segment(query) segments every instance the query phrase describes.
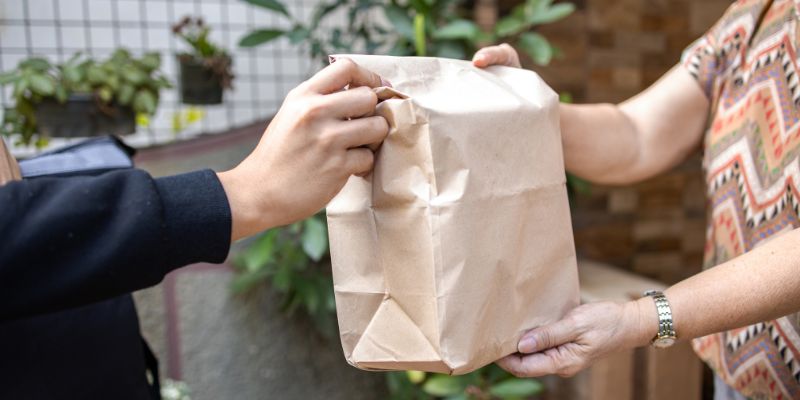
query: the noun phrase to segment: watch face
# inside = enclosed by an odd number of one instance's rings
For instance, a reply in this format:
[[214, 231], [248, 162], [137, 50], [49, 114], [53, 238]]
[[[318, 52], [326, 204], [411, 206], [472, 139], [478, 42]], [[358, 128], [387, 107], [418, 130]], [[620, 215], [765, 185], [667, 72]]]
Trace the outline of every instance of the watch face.
[[654, 340], [653, 342], [653, 346], [657, 348], [666, 348], [671, 346], [675, 343], [675, 339], [670, 337], [665, 337], [663, 338], [659, 338]]

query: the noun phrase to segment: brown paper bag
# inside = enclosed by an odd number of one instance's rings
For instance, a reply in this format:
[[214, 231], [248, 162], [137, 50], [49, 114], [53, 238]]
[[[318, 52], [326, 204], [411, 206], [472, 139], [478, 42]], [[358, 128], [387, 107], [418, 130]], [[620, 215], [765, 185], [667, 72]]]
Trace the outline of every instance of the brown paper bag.
[[344, 55], [392, 82], [394, 98], [381, 102], [376, 111], [387, 118], [392, 130], [377, 153], [374, 172], [365, 178], [352, 177], [342, 191], [327, 207], [336, 302], [342, 344], [347, 361], [358, 368], [382, 370], [418, 370], [456, 374], [467, 373], [516, 351], [519, 337], [529, 329], [558, 319], [578, 303], [577, 274], [560, 137], [557, 95], [533, 72], [503, 67], [478, 70], [467, 62], [432, 58], [404, 58]]
[[1, 186], [8, 182], [21, 179], [20, 174], [19, 166], [15, 158], [11, 155], [6, 146], [3, 138], [0, 138], [0, 186]]

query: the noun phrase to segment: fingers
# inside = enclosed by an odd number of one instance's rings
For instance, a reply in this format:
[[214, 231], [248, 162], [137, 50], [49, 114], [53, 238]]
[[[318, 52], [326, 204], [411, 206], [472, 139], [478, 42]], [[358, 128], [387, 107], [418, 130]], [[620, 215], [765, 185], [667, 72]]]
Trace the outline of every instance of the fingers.
[[518, 344], [518, 351], [521, 353], [531, 353], [548, 349], [553, 348], [572, 341], [577, 338], [579, 333], [575, 328], [572, 319], [568, 317], [554, 323], [533, 329], [525, 334], [520, 340]]
[[518, 377], [538, 377], [548, 375], [557, 374], [559, 369], [558, 365], [554, 359], [544, 353], [534, 353], [536, 354], [526, 355], [512, 354], [502, 359], [497, 362], [498, 366]]
[[341, 119], [355, 118], [372, 115], [378, 102], [378, 98], [374, 91], [367, 87], [359, 87], [353, 89], [337, 92], [324, 96], [324, 100], [327, 110], [335, 117]]
[[350, 175], [357, 175], [362, 176], [370, 172], [372, 169], [374, 161], [374, 154], [371, 150], [364, 148], [355, 148], [347, 151], [345, 168]]
[[383, 117], [377, 116], [351, 120], [340, 123], [337, 129], [337, 134], [342, 145], [348, 149], [364, 146], [380, 144], [388, 134], [389, 128], [387, 121]]
[[361, 86], [365, 86], [371, 88], [385, 86], [386, 81], [376, 74], [358, 65], [350, 59], [343, 58], [338, 60], [324, 69], [308, 80], [305, 84], [309, 90], [321, 94], [329, 94], [340, 90], [348, 86], [352, 88]]
[[495, 65], [502, 65], [515, 67], [519, 67], [520, 65], [517, 53], [509, 44], [502, 44], [497, 46], [491, 46], [483, 48], [476, 53], [473, 58], [473, 63], [476, 67], [483, 68]]
[[518, 377], [536, 377], [548, 375], [558, 375], [564, 377], [568, 377], [573, 376], [588, 365], [582, 356], [576, 353], [574, 349], [570, 349], [574, 345], [568, 345], [529, 355], [512, 354], [498, 361], [497, 364], [502, 368]]

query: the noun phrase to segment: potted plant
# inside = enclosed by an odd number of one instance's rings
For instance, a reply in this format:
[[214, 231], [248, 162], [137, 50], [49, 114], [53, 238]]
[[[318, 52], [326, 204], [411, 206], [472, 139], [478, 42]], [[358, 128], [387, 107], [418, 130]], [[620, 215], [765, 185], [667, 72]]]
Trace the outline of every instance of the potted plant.
[[45, 146], [49, 137], [84, 137], [108, 134], [121, 135], [135, 132], [137, 114], [148, 116], [154, 114], [157, 108], [160, 89], [172, 87], [169, 81], [158, 72], [161, 62], [159, 54], [150, 52], [139, 58], [132, 57], [128, 51], [121, 49], [116, 51], [107, 60], [97, 61], [77, 54], [63, 64], [55, 65], [42, 58], [31, 58], [20, 62], [16, 69], [0, 74], [0, 85], [13, 85], [13, 95], [14, 105], [4, 110], [0, 131], [5, 136], [19, 135], [18, 144], [30, 145], [33, 141], [39, 147]]
[[201, 18], [193, 18], [187, 16], [172, 27], [174, 34], [185, 41], [192, 51], [178, 54], [180, 69], [180, 85], [183, 104], [200, 105], [210, 105], [222, 103], [224, 89], [231, 89], [234, 76], [232, 72], [232, 60], [228, 52], [208, 40], [210, 29]]

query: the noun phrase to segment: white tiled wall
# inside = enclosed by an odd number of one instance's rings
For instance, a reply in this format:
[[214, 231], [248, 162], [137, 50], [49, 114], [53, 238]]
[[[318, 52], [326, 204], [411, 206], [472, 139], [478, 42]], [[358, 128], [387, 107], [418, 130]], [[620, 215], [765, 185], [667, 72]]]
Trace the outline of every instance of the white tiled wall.
[[[163, 91], [158, 112], [149, 128], [143, 128], [125, 140], [135, 146], [144, 147], [192, 137], [200, 133], [218, 133], [267, 118], [275, 112], [287, 92], [319, 67], [316, 62], [310, 60], [304, 48], [290, 45], [284, 38], [255, 49], [241, 49], [236, 45], [242, 36], [256, 27], [287, 27], [285, 20], [277, 15], [252, 6], [240, 0], [0, 0], [0, 72], [14, 68], [20, 60], [33, 55], [44, 56], [54, 61], [63, 61], [78, 51], [97, 57], [106, 57], [117, 47], [124, 47], [137, 54], [147, 51], [159, 51], [162, 55], [162, 71], [177, 84], [176, 51], [184, 50], [184, 45], [171, 34], [170, 26], [185, 15], [201, 15], [211, 27], [213, 40], [222, 44], [233, 53], [236, 78], [233, 91], [226, 92], [224, 105], [205, 107], [206, 117], [200, 122], [176, 135], [172, 131], [172, 116], [183, 108], [175, 89]], [[291, 12], [299, 18], [306, 19], [319, 0], [286, 0]], [[29, 148], [14, 148], [15, 154], [25, 156], [35, 151]], [[10, 91], [8, 87], [0, 97], [2, 105], [8, 105]], [[52, 140], [51, 147], [62, 145], [65, 140]]]

